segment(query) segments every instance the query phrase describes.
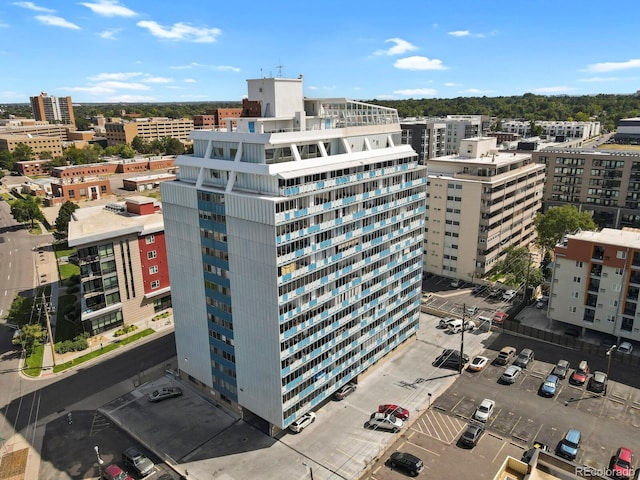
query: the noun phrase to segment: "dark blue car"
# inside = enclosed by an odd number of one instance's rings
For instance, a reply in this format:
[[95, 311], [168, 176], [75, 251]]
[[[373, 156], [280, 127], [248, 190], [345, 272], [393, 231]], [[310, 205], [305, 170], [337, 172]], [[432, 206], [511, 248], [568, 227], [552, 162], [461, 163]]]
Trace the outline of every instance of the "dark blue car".
[[559, 377], [555, 375], [549, 375], [542, 384], [540, 388], [540, 394], [547, 397], [553, 397], [556, 393], [559, 381]]

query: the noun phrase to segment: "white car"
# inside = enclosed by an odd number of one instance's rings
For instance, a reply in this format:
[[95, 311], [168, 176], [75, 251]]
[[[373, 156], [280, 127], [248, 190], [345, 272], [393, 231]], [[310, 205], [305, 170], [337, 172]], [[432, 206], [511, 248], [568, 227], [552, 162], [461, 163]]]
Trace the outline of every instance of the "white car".
[[503, 293], [502, 298], [503, 301], [510, 301], [516, 296], [517, 292], [514, 290], [508, 290]]
[[617, 347], [617, 352], [629, 355], [631, 354], [633, 350], [633, 345], [629, 342], [623, 342]]
[[395, 433], [399, 431], [403, 427], [404, 423], [402, 420], [390, 414], [376, 412], [372, 413], [368, 422], [368, 426], [372, 428], [388, 430], [392, 431]]
[[482, 356], [477, 356], [473, 358], [471, 362], [468, 366], [468, 370], [473, 371], [478, 371], [476, 372], [483, 370], [489, 362], [489, 358]]
[[494, 410], [495, 406], [495, 401], [490, 399], [484, 399], [481, 403], [477, 408], [472, 418], [481, 422], [487, 422]]
[[315, 412], [309, 412], [305, 414], [300, 418], [289, 426], [290, 431], [297, 433], [301, 432], [302, 430], [315, 421], [316, 417]]
[[512, 384], [516, 381], [523, 368], [513, 365], [507, 367], [501, 376], [500, 379], [503, 383]]
[[148, 397], [148, 402], [158, 402], [164, 400], [181, 396], [183, 393], [181, 389], [177, 387], [166, 387], [153, 391]]

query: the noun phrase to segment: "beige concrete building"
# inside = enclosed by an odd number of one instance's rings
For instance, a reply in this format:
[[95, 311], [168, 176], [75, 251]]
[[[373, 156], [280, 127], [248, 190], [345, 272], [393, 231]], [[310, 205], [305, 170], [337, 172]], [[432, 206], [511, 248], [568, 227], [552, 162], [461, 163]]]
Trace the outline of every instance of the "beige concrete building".
[[167, 137], [177, 138], [184, 143], [190, 143], [189, 135], [194, 129], [194, 121], [189, 119], [150, 118], [144, 118], [129, 122], [111, 122], [105, 124], [105, 135], [109, 145], [126, 144], [130, 144], [137, 135], [143, 140], [148, 142], [161, 139]]
[[547, 175], [544, 193], [544, 210], [556, 206], [561, 206], [568, 203], [574, 205], [582, 211], [590, 212], [599, 227], [617, 228], [628, 227], [640, 228], [640, 152], [634, 151], [583, 149], [579, 148], [546, 148], [532, 153], [534, 160], [547, 166]]
[[605, 229], [598, 232], [586, 231], [567, 236], [563, 242], [555, 248], [555, 258], [548, 309], [548, 315], [551, 320], [564, 322], [581, 328], [605, 333], [615, 336], [619, 339], [640, 340], [640, 308], [638, 307], [640, 295], [640, 230], [627, 230]]
[[54, 158], [62, 156], [62, 142], [59, 138], [53, 137], [37, 136], [14, 134], [0, 134], [0, 150], [7, 150], [10, 152], [14, 152], [17, 145], [20, 144], [24, 144], [30, 147], [34, 155], [38, 156], [41, 152], [50, 152]]
[[427, 160], [428, 174], [428, 194], [423, 267], [425, 271], [453, 278], [470, 281], [489, 272], [503, 256], [503, 251], [510, 246], [528, 246], [536, 240], [536, 234], [533, 222], [536, 213], [541, 209], [545, 166], [534, 163], [530, 154], [497, 152], [495, 138], [481, 137], [461, 141], [460, 155], [443, 157]]

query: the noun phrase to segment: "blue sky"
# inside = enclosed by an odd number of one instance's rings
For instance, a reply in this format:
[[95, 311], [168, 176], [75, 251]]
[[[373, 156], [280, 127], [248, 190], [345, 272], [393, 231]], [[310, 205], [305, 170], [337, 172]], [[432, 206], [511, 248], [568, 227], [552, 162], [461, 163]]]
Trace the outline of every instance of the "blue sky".
[[271, 1], [143, 0], [37, 0], [33, 2], [0, 0], [0, 103], [24, 103], [42, 91], [55, 96], [71, 96], [74, 103], [97, 102], [239, 101], [246, 93], [246, 79], [273, 76], [292, 78], [304, 75], [304, 94], [309, 97], [345, 97], [355, 99], [451, 98], [461, 96], [507, 96], [527, 93], [579, 95], [601, 93], [633, 93], [640, 89], [640, 29], [637, 25], [638, 0], [609, 1], [601, 3], [539, 0], [523, 2], [496, 0], [407, 0], [401, 3], [378, 0]]

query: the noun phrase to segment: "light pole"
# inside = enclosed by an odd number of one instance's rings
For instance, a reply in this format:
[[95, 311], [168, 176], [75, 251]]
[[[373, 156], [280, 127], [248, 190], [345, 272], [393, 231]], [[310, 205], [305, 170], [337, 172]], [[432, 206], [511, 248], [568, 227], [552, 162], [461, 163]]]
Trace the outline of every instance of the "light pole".
[[102, 466], [104, 463], [104, 462], [100, 455], [99, 451], [99, 447], [97, 445], [93, 447], [96, 454], [98, 466], [99, 466], [99, 470], [100, 478], [102, 478], [102, 472], [103, 474]]
[[617, 346], [617, 345], [613, 344], [607, 351], [606, 354], [608, 358], [607, 371], [607, 378], [608, 380], [609, 376], [611, 360], [612, 355]]
[[428, 395], [428, 407], [430, 410], [432, 395], [433, 394], [429, 392]]

